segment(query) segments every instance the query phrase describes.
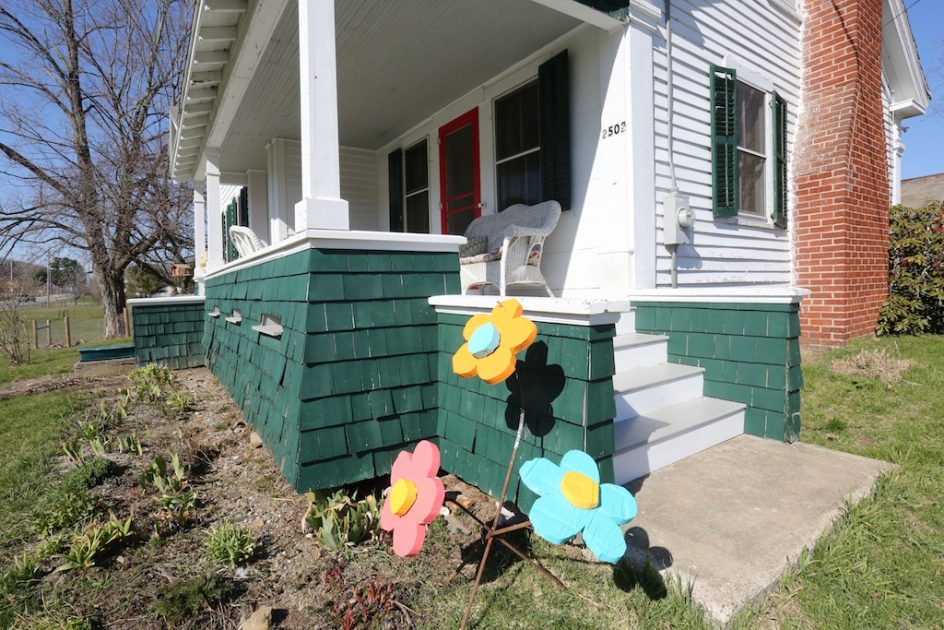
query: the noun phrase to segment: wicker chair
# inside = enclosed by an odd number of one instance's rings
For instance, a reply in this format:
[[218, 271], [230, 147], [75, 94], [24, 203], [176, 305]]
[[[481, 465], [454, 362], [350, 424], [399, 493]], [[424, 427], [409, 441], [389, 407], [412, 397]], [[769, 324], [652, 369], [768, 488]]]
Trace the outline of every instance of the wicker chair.
[[505, 296], [510, 287], [542, 287], [550, 297], [554, 296], [540, 270], [540, 265], [545, 238], [555, 229], [562, 210], [557, 201], [548, 201], [532, 206], [516, 204], [497, 214], [479, 217], [470, 224], [465, 233], [466, 238], [487, 237], [487, 247], [485, 253], [460, 259], [460, 277], [463, 294], [475, 287], [483, 293], [486, 286], [490, 285], [496, 287], [501, 295]]
[[229, 227], [229, 236], [240, 257], [245, 257], [267, 246], [265, 242], [258, 238], [256, 234], [248, 227], [236, 226]]

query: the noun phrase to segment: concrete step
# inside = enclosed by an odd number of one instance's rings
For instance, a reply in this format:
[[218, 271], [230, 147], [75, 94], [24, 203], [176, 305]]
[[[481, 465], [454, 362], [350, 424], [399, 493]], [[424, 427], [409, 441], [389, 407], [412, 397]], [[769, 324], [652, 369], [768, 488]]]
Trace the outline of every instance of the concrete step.
[[615, 326], [615, 331], [617, 335], [629, 334], [635, 332], [635, 309], [631, 308], [620, 313], [620, 317]]
[[701, 396], [703, 392], [703, 368], [671, 363], [658, 364], [615, 373], [613, 379], [616, 407], [616, 421], [626, 420], [667, 406], [684, 402]]
[[743, 433], [745, 404], [706, 397], [699, 397], [679, 404], [669, 405], [636, 418], [615, 422], [615, 435], [614, 470], [616, 483], [623, 484], [728, 440]]
[[615, 372], [619, 373], [642, 367], [654, 366], [667, 362], [667, 349], [668, 337], [661, 335], [653, 335], [637, 333], [629, 333], [616, 336], [613, 342], [614, 348]]

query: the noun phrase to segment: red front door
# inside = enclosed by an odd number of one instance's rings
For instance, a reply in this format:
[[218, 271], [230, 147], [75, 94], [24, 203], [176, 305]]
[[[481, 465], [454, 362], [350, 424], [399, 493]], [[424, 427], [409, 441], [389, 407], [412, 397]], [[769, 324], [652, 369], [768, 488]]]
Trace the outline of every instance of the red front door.
[[443, 126], [439, 130], [439, 149], [442, 233], [447, 234], [463, 234], [471, 221], [480, 215], [480, 186], [478, 108], [475, 108]]

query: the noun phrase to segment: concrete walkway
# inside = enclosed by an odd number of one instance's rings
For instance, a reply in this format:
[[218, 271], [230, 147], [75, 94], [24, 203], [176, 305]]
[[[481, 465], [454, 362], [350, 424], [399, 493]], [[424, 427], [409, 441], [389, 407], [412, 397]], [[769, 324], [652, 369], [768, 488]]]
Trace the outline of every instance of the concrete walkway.
[[788, 563], [796, 559], [803, 548], [812, 546], [839, 514], [846, 500], [857, 501], [868, 494], [878, 475], [894, 465], [806, 444], [789, 445], [766, 439], [741, 436], [660, 470], [629, 485], [639, 504], [639, 516], [632, 522], [629, 537], [631, 557], [637, 560], [648, 556], [656, 567], [681, 578], [683, 584], [693, 584], [693, 596], [716, 622], [726, 624], [742, 607], [767, 593], [778, 581]]

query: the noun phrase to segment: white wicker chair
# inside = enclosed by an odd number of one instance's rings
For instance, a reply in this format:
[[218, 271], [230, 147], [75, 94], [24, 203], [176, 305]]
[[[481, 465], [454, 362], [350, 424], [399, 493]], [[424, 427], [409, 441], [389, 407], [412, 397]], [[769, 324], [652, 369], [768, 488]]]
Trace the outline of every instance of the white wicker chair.
[[555, 228], [561, 213], [558, 201], [548, 201], [532, 206], [516, 204], [497, 214], [479, 217], [470, 224], [465, 233], [465, 237], [488, 237], [487, 251], [493, 255], [478, 256], [471, 259], [460, 259], [460, 278], [463, 294], [476, 287], [483, 293], [486, 286], [495, 286], [503, 297], [511, 287], [542, 287], [550, 297], [554, 296], [540, 270], [540, 264], [545, 239]]
[[240, 257], [245, 257], [267, 246], [265, 242], [258, 238], [256, 234], [248, 227], [236, 226], [229, 227], [229, 236]]

